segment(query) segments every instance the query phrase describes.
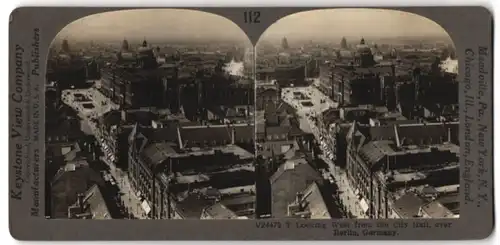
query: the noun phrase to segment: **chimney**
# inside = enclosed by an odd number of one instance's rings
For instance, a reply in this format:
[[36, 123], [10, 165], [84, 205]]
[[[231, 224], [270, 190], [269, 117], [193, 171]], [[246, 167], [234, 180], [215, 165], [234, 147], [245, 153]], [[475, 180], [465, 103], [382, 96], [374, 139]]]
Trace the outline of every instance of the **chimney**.
[[81, 194], [81, 193], [77, 195], [77, 204], [80, 210], [80, 213], [83, 213], [84, 211], [84, 196], [85, 198], [84, 194]]
[[233, 127], [231, 127], [231, 144], [234, 145], [235, 143], [235, 128]]
[[177, 129], [177, 136], [179, 147], [179, 149], [183, 150], [182, 149], [184, 148], [183, 143], [182, 136], [181, 138], [180, 126], [178, 126]]
[[125, 122], [127, 121], [127, 114], [125, 110], [122, 110], [121, 113], [121, 120]]
[[448, 141], [446, 142], [451, 143], [451, 128], [448, 128]]
[[397, 126], [398, 125], [394, 124], [394, 130], [396, 142], [397, 147], [399, 148], [401, 147], [400, 138], [399, 140], [399, 135], [398, 131]]
[[300, 204], [301, 201], [304, 195], [300, 192], [297, 192], [296, 194], [296, 198], [295, 202], [298, 204]]

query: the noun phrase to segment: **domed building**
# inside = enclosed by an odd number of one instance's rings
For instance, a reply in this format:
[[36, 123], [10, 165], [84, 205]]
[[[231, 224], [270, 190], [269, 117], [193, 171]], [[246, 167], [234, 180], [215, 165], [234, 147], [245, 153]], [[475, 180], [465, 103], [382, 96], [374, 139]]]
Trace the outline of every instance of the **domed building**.
[[148, 46], [148, 44], [146, 40], [144, 40], [141, 47], [139, 47], [137, 53], [137, 57], [139, 64], [140, 67], [144, 69], [150, 69], [157, 68], [158, 66], [154, 52], [152, 48]]
[[356, 46], [355, 62], [358, 66], [363, 67], [370, 67], [375, 65], [374, 56], [373, 56], [371, 48], [366, 44], [364, 38], [362, 38], [359, 45]]
[[116, 64], [120, 66], [129, 67], [135, 67], [137, 64], [137, 58], [135, 53], [131, 51], [130, 50], [128, 41], [125, 38], [122, 43], [121, 50], [116, 54], [117, 58], [117, 60]]

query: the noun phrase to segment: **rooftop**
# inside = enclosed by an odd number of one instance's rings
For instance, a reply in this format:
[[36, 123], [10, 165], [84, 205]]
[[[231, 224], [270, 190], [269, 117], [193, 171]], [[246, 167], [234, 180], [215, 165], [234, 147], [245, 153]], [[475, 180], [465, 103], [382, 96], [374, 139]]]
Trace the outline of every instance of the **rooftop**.
[[206, 218], [213, 219], [237, 219], [238, 217], [236, 214], [225, 206], [220, 203], [215, 204], [208, 207], [203, 210], [203, 214]]
[[307, 202], [307, 208], [311, 215], [310, 219], [330, 219], [332, 218], [329, 212], [329, 210], [326, 204], [322, 194], [318, 185], [315, 181], [303, 192], [303, 197], [301, 202]]
[[98, 185], [94, 185], [84, 194], [83, 198], [82, 203], [78, 203], [78, 201], [68, 209], [75, 211], [75, 213], [70, 213], [70, 218], [79, 218], [102, 219], [110, 219], [112, 218], [110, 214], [102, 193]]
[[322, 179], [318, 172], [314, 168], [309, 165], [305, 159], [299, 158], [300, 159], [290, 160], [281, 165], [277, 171], [270, 178], [272, 193], [272, 213], [275, 218], [282, 218], [287, 216], [288, 210], [288, 205], [294, 201], [297, 193], [305, 191], [310, 185], [316, 181], [322, 181]]
[[436, 200], [422, 206], [422, 211], [424, 215], [425, 216], [423, 217], [428, 216], [431, 218], [452, 218], [456, 216], [447, 208], [440, 202]]
[[177, 212], [185, 219], [198, 219], [200, 218], [204, 208], [213, 205], [215, 201], [212, 199], [208, 199], [200, 193], [186, 193], [182, 196], [178, 197], [175, 207]]
[[394, 205], [397, 213], [403, 218], [413, 218], [418, 216], [419, 214], [420, 207], [425, 203], [425, 200], [420, 197], [416, 194], [411, 192], [408, 192], [402, 196], [398, 199], [394, 201]]
[[253, 159], [254, 155], [246, 150], [236, 145], [229, 145], [198, 148], [197, 147], [185, 148], [182, 150], [178, 149], [173, 143], [167, 142], [160, 142], [151, 144], [145, 148], [143, 154], [154, 164], [158, 164], [164, 161], [169, 158], [181, 158], [185, 157], [194, 156], [213, 155], [218, 153], [229, 154], [233, 154], [237, 156], [241, 159]]

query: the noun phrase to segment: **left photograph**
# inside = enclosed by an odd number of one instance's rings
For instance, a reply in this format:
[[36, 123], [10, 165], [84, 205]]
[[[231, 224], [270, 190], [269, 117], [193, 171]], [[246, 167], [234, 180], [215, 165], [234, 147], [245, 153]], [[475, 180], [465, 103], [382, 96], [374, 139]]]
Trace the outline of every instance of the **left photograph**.
[[252, 219], [256, 217], [255, 204], [256, 199], [254, 153], [254, 50], [245, 33], [233, 22], [221, 16], [200, 11], [173, 9], [143, 9], [101, 13], [76, 20], [62, 29], [52, 42], [48, 58], [45, 89], [45, 138], [46, 142], [45, 203], [45, 217], [51, 219]]

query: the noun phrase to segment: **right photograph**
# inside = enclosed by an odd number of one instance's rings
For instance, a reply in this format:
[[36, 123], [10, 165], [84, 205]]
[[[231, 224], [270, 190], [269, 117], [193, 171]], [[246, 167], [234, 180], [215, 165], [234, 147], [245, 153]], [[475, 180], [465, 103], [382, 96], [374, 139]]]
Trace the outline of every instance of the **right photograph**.
[[257, 195], [256, 210], [260, 218], [345, 219], [377, 219], [458, 218], [460, 214], [459, 124], [458, 65], [455, 48], [449, 34], [438, 24], [422, 16], [394, 10], [372, 9], [329, 9], [303, 12], [284, 17], [269, 27], [260, 38], [256, 48], [256, 149]]

